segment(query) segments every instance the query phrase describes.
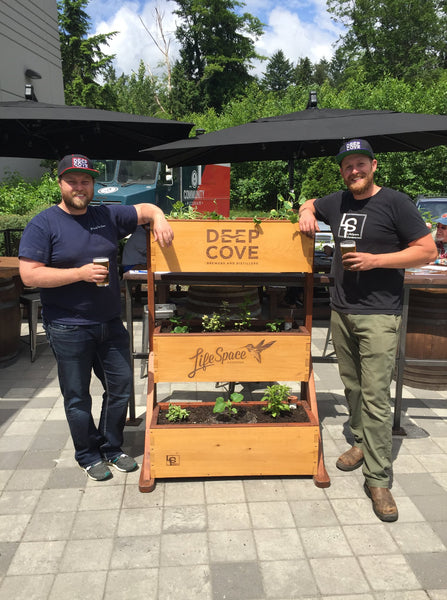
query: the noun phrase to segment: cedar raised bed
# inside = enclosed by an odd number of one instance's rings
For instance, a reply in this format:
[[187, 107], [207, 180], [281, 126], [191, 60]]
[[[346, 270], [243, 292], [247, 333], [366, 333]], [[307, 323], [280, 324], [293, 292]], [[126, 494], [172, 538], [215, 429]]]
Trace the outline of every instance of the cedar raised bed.
[[[222, 221], [199, 220], [195, 221], [171, 221], [175, 237], [171, 248], [161, 248], [152, 238], [148, 248], [148, 301], [150, 350], [148, 372], [148, 391], [145, 448], [140, 477], [140, 490], [147, 493], [154, 488], [156, 478], [280, 475], [313, 475], [316, 486], [327, 487], [330, 483], [324, 464], [310, 348], [311, 344], [313, 241], [300, 233], [299, 226], [288, 221], [264, 221], [258, 226], [251, 220]], [[305, 324], [296, 330], [276, 333], [264, 332], [237, 332], [165, 334], [155, 324], [154, 297], [154, 274], [157, 270], [184, 273], [217, 273], [224, 283], [226, 273], [305, 273]], [[310, 420], [305, 423], [293, 423], [282, 420], [270, 423], [175, 424], [161, 425], [157, 423], [158, 412], [163, 409], [156, 401], [156, 384], [163, 381], [182, 381], [189, 382], [212, 381], [244, 382], [257, 381], [301, 381], [300, 399]]]
[[[194, 424], [180, 423], [161, 425], [157, 423], [159, 412], [167, 409], [168, 405], [165, 403], [155, 406], [150, 427], [150, 446], [151, 474], [153, 478], [241, 476], [314, 474], [317, 470], [319, 425], [317, 420], [306, 403], [301, 403], [309, 422], [284, 422], [280, 417], [276, 420], [272, 418], [270, 423], [244, 423]], [[246, 402], [237, 406], [239, 411], [243, 409], [249, 410], [258, 403]], [[200, 403], [211, 408], [214, 403]], [[190, 408], [191, 404], [182, 404], [182, 407]]]

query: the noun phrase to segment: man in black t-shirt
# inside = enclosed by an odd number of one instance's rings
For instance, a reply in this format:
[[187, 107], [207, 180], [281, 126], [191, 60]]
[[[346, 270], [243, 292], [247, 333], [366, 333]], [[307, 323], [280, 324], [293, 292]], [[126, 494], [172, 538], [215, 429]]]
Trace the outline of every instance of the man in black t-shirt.
[[[389, 488], [390, 482], [392, 439], [392, 425], [390, 389], [394, 369], [402, 307], [404, 269], [429, 263], [436, 258], [436, 246], [419, 213], [409, 197], [399, 192], [376, 185], [374, 178], [377, 162], [370, 144], [364, 139], [355, 139], [344, 143], [336, 157], [344, 183], [348, 189], [305, 202], [299, 210], [301, 231], [313, 237], [318, 229], [317, 219], [330, 224], [335, 243], [333, 266], [334, 287], [331, 296], [331, 331], [349, 410], [349, 422], [355, 444], [337, 460], [336, 466], [343, 471], [351, 471], [363, 465], [365, 493], [372, 499], [374, 512], [382, 521], [395, 521], [398, 517], [398, 510]], [[344, 239], [355, 243], [355, 250], [341, 255], [340, 244]]]

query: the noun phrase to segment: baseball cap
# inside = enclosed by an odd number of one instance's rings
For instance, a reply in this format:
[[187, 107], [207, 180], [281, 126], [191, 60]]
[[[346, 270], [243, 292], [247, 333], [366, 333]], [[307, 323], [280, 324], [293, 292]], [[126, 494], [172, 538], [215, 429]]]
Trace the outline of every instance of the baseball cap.
[[447, 213], [444, 213], [442, 216], [435, 220], [436, 223], [439, 223], [443, 225], [447, 225]]
[[374, 160], [374, 154], [372, 149], [370, 145], [366, 140], [362, 139], [353, 139], [344, 143], [340, 148], [339, 152], [336, 156], [337, 163], [340, 164], [345, 157], [351, 154], [365, 154]]
[[90, 174], [94, 179], [99, 175], [99, 171], [93, 168], [92, 161], [84, 155], [72, 154], [63, 157], [58, 166], [58, 177], [59, 177], [66, 173], [73, 172], [84, 172]]

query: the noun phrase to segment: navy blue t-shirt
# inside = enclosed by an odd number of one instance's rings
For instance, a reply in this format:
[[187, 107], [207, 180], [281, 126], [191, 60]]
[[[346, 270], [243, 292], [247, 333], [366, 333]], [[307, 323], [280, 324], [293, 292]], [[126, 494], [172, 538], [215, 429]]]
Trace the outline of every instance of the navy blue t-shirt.
[[88, 207], [84, 215], [74, 216], [55, 206], [45, 210], [32, 219], [23, 232], [19, 249], [19, 257], [28, 258], [54, 268], [68, 268], [79, 267], [92, 262], [94, 257], [108, 257], [110, 262], [109, 274], [110, 286], [100, 288], [93, 283], [82, 281], [63, 286], [51, 288], [40, 288], [45, 321], [67, 324], [84, 324], [103, 323], [120, 316], [121, 310], [120, 289], [117, 262], [118, 240], [135, 231], [137, 224], [137, 214], [134, 206], [101, 205]]

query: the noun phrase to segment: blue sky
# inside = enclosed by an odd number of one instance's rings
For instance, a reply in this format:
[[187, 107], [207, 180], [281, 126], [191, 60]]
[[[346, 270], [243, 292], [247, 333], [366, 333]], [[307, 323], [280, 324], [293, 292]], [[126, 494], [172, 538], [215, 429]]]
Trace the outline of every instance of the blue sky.
[[[170, 44], [169, 52], [172, 62], [179, 55], [174, 35], [177, 20], [173, 12], [177, 3], [167, 0], [90, 0], [86, 10], [92, 21], [91, 34], [115, 31], [119, 32], [112, 40], [106, 52], [116, 54], [115, 67], [118, 75], [136, 70], [141, 58], [156, 73], [162, 59], [162, 55], [145, 29], [149, 29], [153, 37], [160, 38], [155, 19], [155, 8], [163, 15], [163, 30]], [[330, 59], [333, 53], [333, 44], [338, 38], [341, 31], [340, 26], [332, 21], [326, 9], [326, 0], [290, 0], [286, 3], [275, 0], [246, 0], [243, 10], [259, 18], [265, 25], [264, 34], [256, 44], [256, 49], [260, 55], [269, 57], [280, 48], [289, 60], [295, 64], [299, 58], [308, 56], [312, 62], [317, 62], [323, 58]], [[255, 65], [255, 73], [261, 75], [265, 68], [266, 62]]]

